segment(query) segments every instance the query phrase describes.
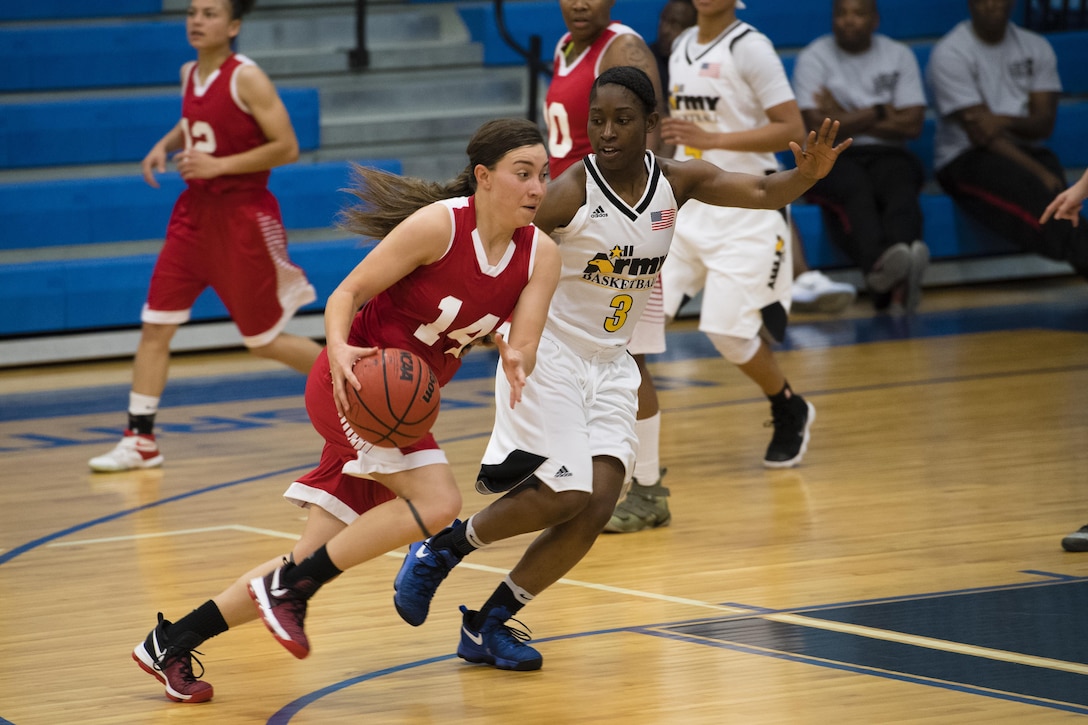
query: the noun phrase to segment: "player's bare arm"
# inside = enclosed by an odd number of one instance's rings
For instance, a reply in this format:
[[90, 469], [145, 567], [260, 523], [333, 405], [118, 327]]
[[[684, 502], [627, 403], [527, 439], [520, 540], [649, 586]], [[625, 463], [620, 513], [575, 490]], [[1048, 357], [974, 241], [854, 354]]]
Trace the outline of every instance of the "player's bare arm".
[[560, 276], [561, 262], [556, 244], [546, 233], [540, 232], [532, 276], [520, 295], [511, 317], [509, 340], [500, 340], [500, 336], [496, 335], [504, 371], [511, 386], [510, 408], [520, 401], [527, 376], [535, 369], [538, 343], [546, 321], [549, 306]]
[[[184, 144], [184, 134], [181, 118], [152, 148], [141, 162], [142, 175], [146, 183], [153, 188], [161, 188], [154, 173], [165, 173], [167, 159], [170, 154], [183, 148]], [[179, 82], [183, 87], [188, 74], [196, 61], [191, 61], [181, 65]]]
[[547, 192], [541, 202], [534, 220], [534, 225], [547, 234], [551, 234], [557, 228], [566, 226], [585, 202], [585, 191], [586, 173], [584, 164], [579, 163], [569, 168], [560, 178], [549, 182]]
[[178, 123], [152, 147], [141, 163], [142, 174], [146, 183], [153, 188], [160, 187], [154, 173], [165, 173], [167, 160], [169, 154], [183, 147], [184, 143], [184, 134], [181, 119]]
[[248, 65], [236, 70], [239, 98], [251, 113], [267, 139], [266, 143], [242, 153], [229, 156], [217, 157], [193, 151], [182, 152], [177, 160], [179, 171], [184, 178], [213, 178], [219, 176], [265, 171], [297, 160], [299, 152], [297, 139], [287, 111], [270, 79], [259, 67]]
[[701, 160], [664, 163], [663, 168], [678, 194], [678, 203], [683, 205], [690, 197], [712, 205], [762, 209], [779, 209], [797, 199], [817, 181], [829, 173], [840, 153], [851, 145], [852, 138], [835, 145], [839, 124], [826, 118], [819, 130], [809, 132], [804, 148], [795, 142], [790, 142], [797, 168], [764, 176], [728, 172]]

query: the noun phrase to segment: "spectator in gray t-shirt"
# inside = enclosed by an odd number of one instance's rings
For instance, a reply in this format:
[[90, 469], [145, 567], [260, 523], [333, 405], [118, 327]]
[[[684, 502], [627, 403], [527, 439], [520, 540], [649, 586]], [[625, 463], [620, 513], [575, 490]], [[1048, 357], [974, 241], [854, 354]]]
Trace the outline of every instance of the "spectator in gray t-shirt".
[[1065, 219], [1040, 220], [1049, 203], [1066, 185], [1064, 167], [1056, 155], [1042, 144], [1052, 134], [1061, 87], [1055, 53], [1046, 38], [1009, 22], [1014, 0], [967, 0], [971, 18], [958, 24], [935, 45], [927, 69], [927, 77], [939, 115], [935, 145], [935, 164], [940, 185], [969, 215], [1027, 251], [1070, 263], [1079, 274], [1088, 277], [1088, 225], [1075, 226]]
[[917, 60], [908, 46], [876, 32], [879, 20], [876, 0], [832, 0], [832, 34], [821, 36], [804, 48], [797, 57], [793, 77], [794, 90], [807, 127], [815, 130], [827, 115], [841, 123], [840, 132], [853, 136], [854, 144], [841, 155], [833, 171], [813, 187], [805, 198], [820, 205], [826, 228], [833, 241], [862, 269], [878, 310], [888, 306], [894, 301], [913, 311], [920, 298], [922, 275], [929, 261], [929, 250], [921, 239], [923, 221], [918, 195], [925, 176], [920, 161], [906, 147], [906, 141], [921, 134], [925, 110], [925, 99]]

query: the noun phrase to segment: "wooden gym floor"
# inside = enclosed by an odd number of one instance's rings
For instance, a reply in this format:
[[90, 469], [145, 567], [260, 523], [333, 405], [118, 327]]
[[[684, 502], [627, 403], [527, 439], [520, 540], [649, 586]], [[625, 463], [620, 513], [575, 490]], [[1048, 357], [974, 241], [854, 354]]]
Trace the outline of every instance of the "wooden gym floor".
[[[391, 584], [403, 554], [394, 553], [350, 571], [314, 598], [307, 622], [314, 653], [304, 662], [293, 659], [255, 622], [213, 639], [199, 649], [217, 696], [200, 706], [171, 703], [129, 657], [161, 612], [176, 620], [251, 566], [285, 551], [301, 529], [302, 513], [279, 497], [286, 485], [316, 462], [320, 444], [302, 408], [303, 377], [238, 353], [177, 356], [159, 420], [166, 463], [160, 470], [92, 475], [85, 460], [112, 447], [124, 421], [130, 361], [0, 370], [0, 588], [0, 723], [549, 723], [1071, 723], [1088, 712], [1088, 554], [1064, 553], [1058, 541], [1088, 520], [1088, 285], [1073, 279], [930, 291], [916, 318], [875, 317], [864, 298], [841, 317], [797, 316], [779, 357], [794, 387], [818, 408], [811, 446], [800, 468], [772, 472], [761, 467], [769, 408], [754, 386], [717, 357], [689, 320], [670, 327], [668, 352], [652, 363], [664, 412], [662, 451], [674, 523], [638, 534], [603, 536], [583, 562], [521, 613], [546, 661], [538, 673], [502, 672], [456, 659], [460, 604], [478, 607], [531, 539], [502, 542], [467, 559], [438, 592], [430, 619], [418, 629], [403, 624], [393, 610]], [[475, 352], [445, 392], [437, 432], [464, 490], [466, 515], [488, 503], [471, 485], [491, 424], [491, 353]]]

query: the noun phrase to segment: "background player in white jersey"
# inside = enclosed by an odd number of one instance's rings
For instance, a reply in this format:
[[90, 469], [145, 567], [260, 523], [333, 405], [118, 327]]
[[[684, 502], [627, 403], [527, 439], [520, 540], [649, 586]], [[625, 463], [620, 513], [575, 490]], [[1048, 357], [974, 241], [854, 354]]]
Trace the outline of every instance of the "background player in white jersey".
[[832, 33], [818, 38], [803, 49], [796, 60], [792, 83], [807, 127], [816, 128], [825, 116], [835, 118], [855, 141], [849, 151], [840, 159], [832, 173], [815, 185], [805, 198], [821, 206], [823, 219], [832, 239], [861, 269], [878, 310], [887, 308], [895, 295], [897, 302], [911, 312], [919, 304], [923, 274], [929, 260], [928, 246], [922, 241], [923, 217], [918, 196], [925, 178], [921, 162], [906, 146], [906, 141], [921, 135], [926, 104], [918, 63], [909, 46], [876, 32], [879, 21], [876, 0], [832, 0]]
[[625, 348], [671, 244], [677, 208], [690, 199], [773, 210], [795, 199], [831, 168], [837, 155], [849, 142], [833, 147], [837, 125], [826, 122], [818, 134], [810, 134], [806, 151], [793, 144], [798, 169], [768, 176], [731, 173], [700, 160], [684, 163], [657, 158], [646, 150], [646, 134], [658, 120], [652, 84], [638, 68], [620, 67], [603, 72], [593, 85], [588, 128], [594, 154], [553, 182], [536, 218], [542, 229], [551, 230], [559, 243], [563, 269], [540, 344], [536, 368], [516, 409], [502, 404], [509, 396], [502, 374], [496, 376], [496, 424], [482, 461], [477, 487], [482, 492], [507, 493], [488, 507], [428, 540], [412, 545], [395, 582], [395, 604], [404, 621], [419, 626], [426, 619], [434, 593], [452, 568], [468, 553], [501, 539], [542, 530], [517, 565], [477, 611], [462, 606], [463, 622], [458, 656], [504, 669], [531, 670], [542, 667], [542, 656], [506, 623], [527, 603], [571, 569], [587, 553], [612, 512], [634, 461], [638, 370]]
[[[806, 450], [816, 409], [792, 390], [762, 332], [782, 341], [789, 311], [792, 267], [790, 233], [786, 209], [774, 210], [719, 208], [692, 201], [679, 214], [675, 243], [663, 273], [670, 283], [664, 288], [666, 314], [675, 315], [686, 298], [703, 291], [699, 326], [722, 356], [755, 382], [771, 402], [774, 433], [764, 457], [764, 466], [781, 469], [799, 464]], [[676, 159], [702, 158], [724, 169], [755, 174], [772, 174], [778, 166], [775, 152], [804, 137], [804, 124], [781, 62], [769, 39], [736, 17], [736, 0], [702, 0], [696, 3], [698, 22], [678, 38], [670, 58], [670, 117], [662, 122], [662, 141], [676, 146]]]
[[269, 561], [244, 575], [219, 594], [173, 624], [163, 618], [132, 654], [142, 669], [163, 682], [169, 699], [197, 703], [212, 698], [212, 685], [193, 676], [191, 651], [205, 640], [258, 617], [251, 595], [275, 638], [298, 657], [306, 657], [310, 648], [303, 625], [309, 599], [323, 584], [349, 568], [446, 526], [459, 512], [462, 500], [445, 456], [432, 434], [403, 449], [374, 447], [352, 433], [339, 412], [346, 404], [346, 390], [360, 386], [352, 371], [353, 362], [386, 346], [410, 350], [426, 361], [442, 386], [453, 376], [468, 345], [492, 331], [503, 320], [510, 320], [509, 341], [498, 339], [501, 362], [512, 392], [505, 404], [513, 405], [534, 365], [538, 340], [559, 274], [559, 255], [552, 241], [530, 224], [546, 188], [546, 154], [539, 126], [524, 119], [498, 119], [482, 125], [468, 145], [469, 164], [459, 177], [446, 185], [400, 177], [373, 169], [359, 169], [358, 206], [346, 211], [346, 230], [381, 240], [331, 294], [325, 312], [327, 347], [310, 371], [306, 392], [307, 414], [325, 441], [318, 466], [291, 484], [284, 497], [307, 510], [306, 528], [287, 559]]
[[181, 67], [182, 118], [150, 151], [141, 164], [148, 185], [158, 188], [153, 172], [165, 172], [167, 155], [180, 150], [173, 160], [187, 185], [174, 207], [163, 247], [156, 262], [142, 316], [141, 335], [134, 362], [126, 432], [114, 450], [88, 461], [94, 471], [119, 471], [160, 466], [164, 460], [154, 436], [155, 417], [168, 376], [171, 341], [179, 326], [189, 320], [192, 304], [206, 287], [214, 288], [242, 335], [245, 346], [255, 355], [276, 360], [306, 374], [322, 348], [311, 339], [282, 332], [298, 308], [317, 299], [303, 271], [290, 262], [278, 203], [266, 187], [270, 169], [298, 159], [298, 143], [285, 107], [269, 78], [250, 59], [232, 52], [232, 42], [241, 30], [242, 15], [252, 7], [254, 0], [191, 0], [186, 21], [189, 42], [197, 51], [197, 60]]

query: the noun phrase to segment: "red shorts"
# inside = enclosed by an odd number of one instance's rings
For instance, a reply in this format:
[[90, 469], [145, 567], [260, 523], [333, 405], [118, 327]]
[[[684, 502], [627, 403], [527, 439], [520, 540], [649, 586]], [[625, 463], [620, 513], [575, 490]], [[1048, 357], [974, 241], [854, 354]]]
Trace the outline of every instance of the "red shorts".
[[367, 475], [371, 474], [394, 473], [437, 463], [447, 463], [446, 456], [430, 433], [412, 446], [401, 449], [376, 447], [364, 441], [354, 434], [335, 408], [327, 351], [323, 349], [309, 373], [305, 395], [306, 408], [312, 424], [325, 440], [320, 461], [317, 467], [294, 482], [283, 495], [298, 506], [318, 505], [349, 525], [360, 514], [396, 497], [392, 492]]
[[315, 300], [317, 295], [302, 270], [290, 261], [287, 250], [287, 240], [277, 200], [266, 188], [211, 194], [185, 189], [177, 200], [168, 226], [164, 245], [157, 259], [141, 319], [147, 323], [182, 324], [189, 320], [193, 303], [207, 287], [214, 289], [242, 334], [247, 347], [260, 347], [272, 341], [300, 307]]

